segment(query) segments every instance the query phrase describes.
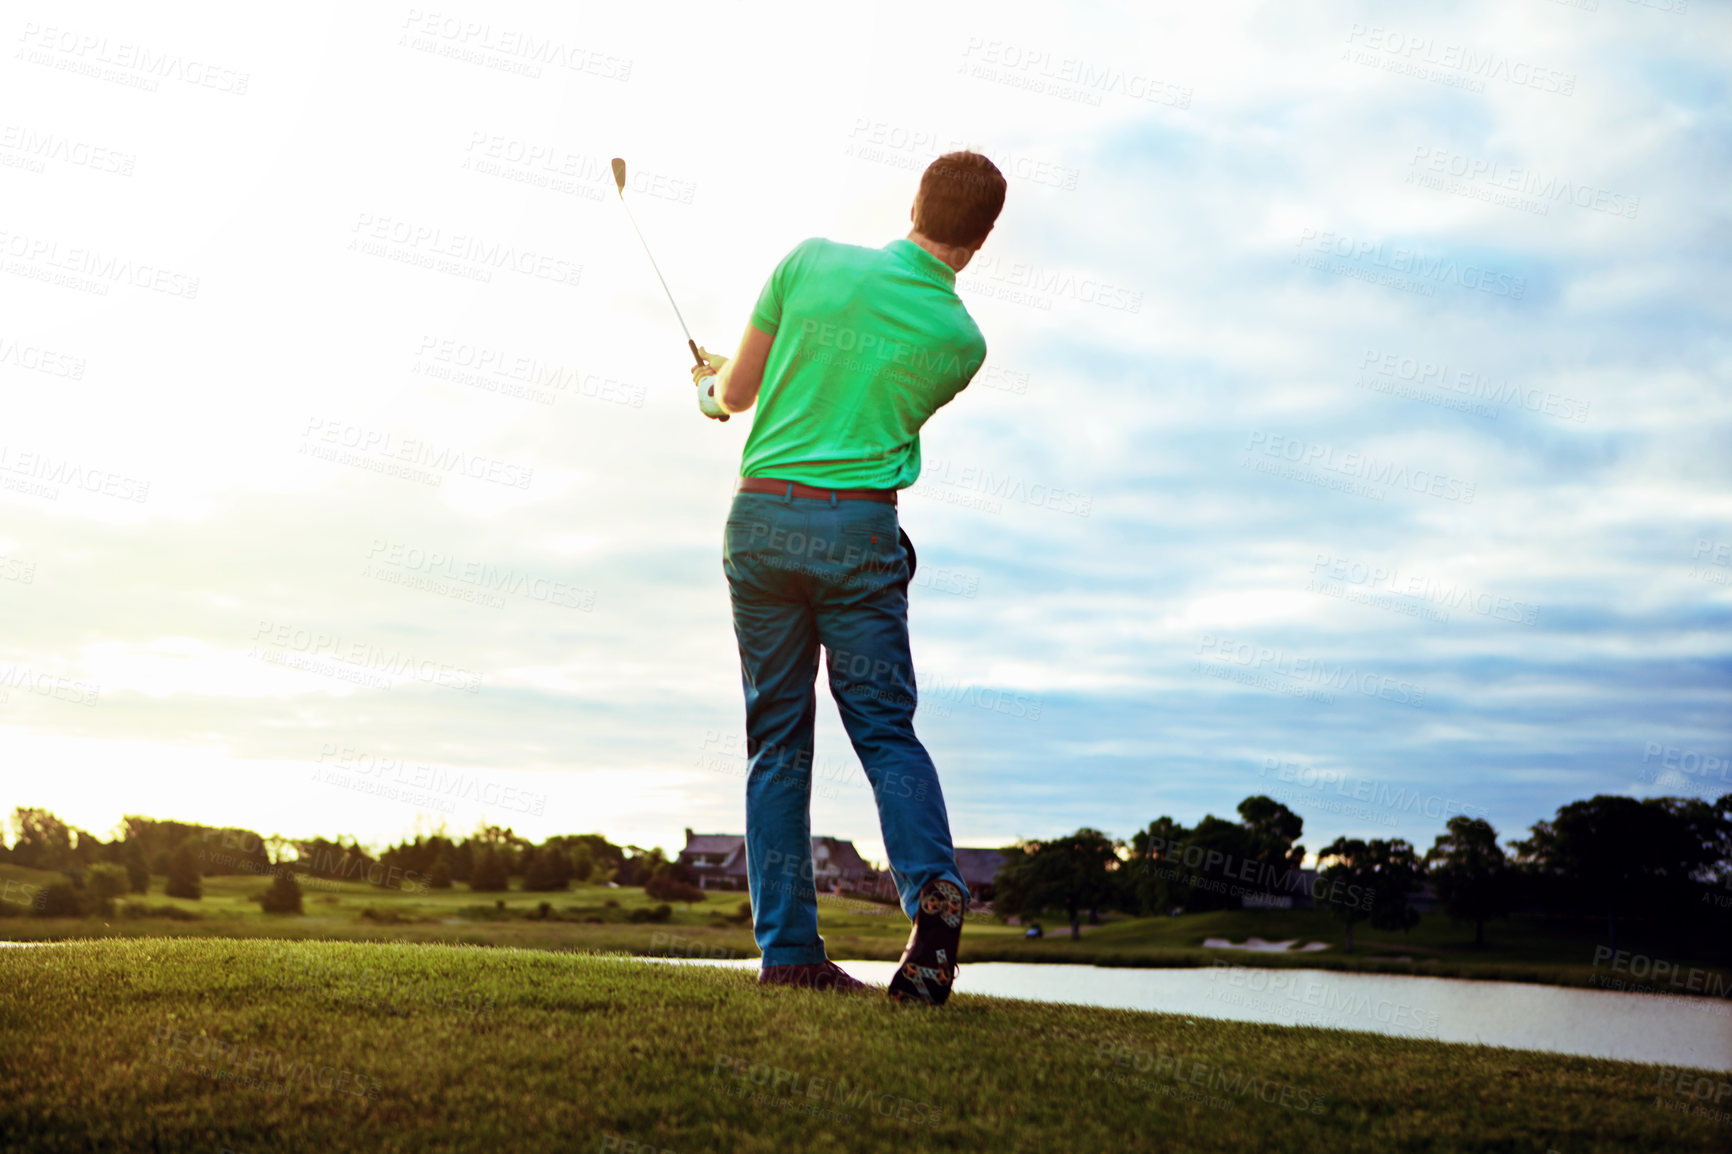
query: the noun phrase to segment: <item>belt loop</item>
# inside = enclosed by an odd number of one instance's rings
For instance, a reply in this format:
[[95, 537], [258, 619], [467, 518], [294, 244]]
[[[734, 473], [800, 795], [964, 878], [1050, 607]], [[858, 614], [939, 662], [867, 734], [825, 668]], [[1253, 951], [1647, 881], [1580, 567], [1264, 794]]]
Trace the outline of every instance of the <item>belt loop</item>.
[[833, 510], [838, 507], [838, 498], [835, 490], [830, 490], [830, 502]]
[[791, 506], [794, 484], [788, 481], [786, 491], [784, 497], [785, 504]]

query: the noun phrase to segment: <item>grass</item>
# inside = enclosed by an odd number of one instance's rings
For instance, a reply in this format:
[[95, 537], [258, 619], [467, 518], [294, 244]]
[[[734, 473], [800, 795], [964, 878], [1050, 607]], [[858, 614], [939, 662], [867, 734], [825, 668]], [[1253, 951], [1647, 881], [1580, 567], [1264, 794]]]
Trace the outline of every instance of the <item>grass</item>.
[[[710, 899], [687, 907], [675, 903], [666, 923], [631, 923], [631, 914], [658, 906], [639, 889], [583, 885], [561, 893], [476, 894], [464, 886], [411, 893], [354, 882], [307, 881], [303, 917], [266, 916], [250, 898], [267, 884], [262, 878], [206, 877], [202, 901], [166, 898], [156, 877], [147, 896], [127, 899], [155, 909], [170, 907], [185, 921], [162, 917], [66, 918], [0, 917], [0, 939], [37, 940], [166, 936], [447, 943], [571, 951], [748, 958], [759, 955], [748, 925], [736, 919], [743, 893], [712, 892]], [[1631, 975], [1594, 962], [1605, 928], [1598, 920], [1511, 920], [1491, 923], [1483, 950], [1472, 946], [1472, 929], [1431, 913], [1408, 933], [1387, 934], [1359, 926], [1355, 953], [1343, 953], [1343, 927], [1324, 910], [1214, 912], [1151, 918], [1109, 917], [1073, 942], [1061, 921], [1047, 921], [1048, 937], [1026, 941], [1022, 929], [989, 916], [971, 916], [965, 926], [964, 959], [1157, 967], [1205, 966], [1220, 960], [1279, 966], [1588, 986]], [[830, 956], [839, 960], [896, 960], [907, 938], [908, 922], [893, 907], [822, 895], [819, 922]], [[1635, 922], [1620, 927], [1620, 948], [1719, 974], [1721, 989], [1732, 985], [1726, 961], [1686, 956], [1656, 937], [1651, 928]], [[1329, 941], [1331, 950], [1287, 957], [1203, 948], [1205, 938], [1243, 939]], [[17, 900], [35, 887], [63, 880], [60, 875], [0, 864], [0, 913], [27, 913]], [[552, 908], [547, 918], [537, 916], [543, 900]]]
[[7, 1150], [460, 1151], [673, 1151], [918, 1150], [1525, 1151], [1725, 1150], [1732, 1129], [1664, 1108], [1679, 1103], [1656, 1066], [1326, 1031], [957, 996], [941, 1011], [900, 1010], [882, 999], [756, 987], [749, 973], [531, 950], [264, 940], [126, 939], [0, 950], [0, 1126]]

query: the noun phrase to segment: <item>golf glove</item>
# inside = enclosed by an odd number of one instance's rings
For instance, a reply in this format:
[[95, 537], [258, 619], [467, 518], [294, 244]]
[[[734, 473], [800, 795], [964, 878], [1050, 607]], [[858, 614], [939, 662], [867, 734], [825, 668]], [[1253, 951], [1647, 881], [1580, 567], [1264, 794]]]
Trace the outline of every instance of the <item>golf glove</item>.
[[730, 359], [710, 352], [700, 347], [700, 352], [707, 364], [694, 366], [692, 370], [694, 382], [697, 387], [699, 407], [705, 416], [721, 421], [727, 421], [730, 415], [722, 409], [713, 391], [720, 371]]
[[722, 409], [715, 396], [716, 375], [711, 374], [700, 379], [697, 386], [699, 409], [705, 416], [721, 421], [727, 421], [730, 415]]

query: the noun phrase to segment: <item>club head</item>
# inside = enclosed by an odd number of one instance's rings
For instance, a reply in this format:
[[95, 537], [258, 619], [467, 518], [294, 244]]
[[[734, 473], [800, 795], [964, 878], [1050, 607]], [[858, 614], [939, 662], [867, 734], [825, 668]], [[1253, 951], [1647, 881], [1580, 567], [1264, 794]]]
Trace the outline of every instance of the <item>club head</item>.
[[611, 164], [618, 194], [623, 198], [623, 190], [626, 179], [626, 169], [624, 159], [616, 157], [612, 159]]

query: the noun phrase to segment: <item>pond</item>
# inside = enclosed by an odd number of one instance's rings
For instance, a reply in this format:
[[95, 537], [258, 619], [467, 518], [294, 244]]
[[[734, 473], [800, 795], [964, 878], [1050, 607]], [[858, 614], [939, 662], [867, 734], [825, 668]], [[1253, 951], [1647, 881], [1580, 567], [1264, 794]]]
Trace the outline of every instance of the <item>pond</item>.
[[[1714, 1069], [1732, 1069], [1732, 999], [1641, 994], [1518, 983], [1259, 967], [1231, 964], [1192, 969], [1142, 969], [1035, 963], [964, 963], [956, 987], [965, 993], [1283, 1025], [1307, 1025], [1428, 1039]], [[895, 963], [851, 961], [841, 964], [854, 977], [879, 985], [887, 985]], [[755, 968], [758, 960], [655, 959], [675, 962]]]

